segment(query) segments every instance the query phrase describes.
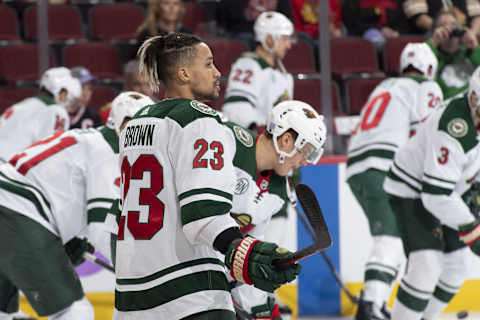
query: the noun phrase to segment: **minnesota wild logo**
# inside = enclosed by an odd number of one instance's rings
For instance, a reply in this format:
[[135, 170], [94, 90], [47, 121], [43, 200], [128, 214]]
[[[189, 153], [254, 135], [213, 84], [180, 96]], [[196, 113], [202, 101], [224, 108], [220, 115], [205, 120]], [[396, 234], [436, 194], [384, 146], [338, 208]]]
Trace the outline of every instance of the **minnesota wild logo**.
[[303, 109], [303, 110], [305, 114], [306, 117], [310, 119], [312, 119], [316, 118], [316, 116], [311, 110], [304, 108]]
[[239, 126], [236, 126], [236, 124], [233, 128], [235, 134], [237, 138], [241, 143], [247, 147], [252, 147], [254, 141], [252, 135], [245, 129]]
[[218, 114], [216, 110], [214, 109], [213, 109], [207, 105], [197, 101], [193, 100], [190, 102], [190, 106], [198, 111], [203, 113], [205, 114], [212, 115], [214, 116]]
[[460, 138], [465, 136], [467, 134], [468, 130], [468, 125], [466, 121], [464, 119], [460, 118], [455, 118], [448, 123], [447, 128], [448, 133], [452, 136], [456, 138]]

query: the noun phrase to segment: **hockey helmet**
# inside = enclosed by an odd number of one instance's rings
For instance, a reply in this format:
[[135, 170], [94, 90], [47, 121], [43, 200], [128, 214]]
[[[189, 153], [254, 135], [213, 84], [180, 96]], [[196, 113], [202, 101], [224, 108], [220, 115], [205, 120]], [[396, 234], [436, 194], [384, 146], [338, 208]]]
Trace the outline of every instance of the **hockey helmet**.
[[400, 58], [400, 74], [410, 65], [416, 69], [422, 72], [427, 79], [432, 80], [435, 78], [437, 70], [438, 62], [436, 57], [430, 48], [426, 43], [408, 43], [404, 48], [401, 53]]
[[[273, 137], [273, 141], [276, 152], [280, 155], [279, 162], [283, 163], [286, 157], [293, 157], [297, 151], [302, 153], [308, 163], [313, 164], [317, 163], [320, 158], [323, 154], [323, 146], [326, 140], [327, 129], [324, 123], [323, 116], [318, 114], [309, 104], [295, 100], [290, 100], [279, 103], [269, 113], [267, 121], [266, 129]], [[289, 129], [293, 129], [298, 135], [295, 142], [295, 148], [289, 154], [279, 149], [277, 139]]]
[[[292, 23], [286, 16], [281, 13], [273, 11], [266, 11], [259, 15], [255, 22], [254, 26], [255, 40], [261, 43], [264, 49], [271, 53], [275, 50], [276, 47], [281, 35], [287, 35], [291, 36], [294, 32], [294, 28]], [[267, 35], [271, 35], [274, 43], [273, 48], [269, 48], [266, 44]]]
[[112, 101], [112, 107], [106, 124], [108, 128], [114, 129], [120, 136], [120, 129], [126, 117], [133, 117], [135, 113], [145, 106], [155, 104], [155, 102], [149, 97], [141, 93], [133, 91], [128, 91], [120, 94]]
[[[82, 90], [81, 84], [79, 80], [73, 77], [69, 69], [65, 67], [57, 67], [55, 68], [51, 68], [45, 71], [42, 76], [40, 80], [40, 87], [48, 91], [54, 96], [54, 100], [59, 104], [63, 106], [67, 106], [80, 97]], [[62, 90], [65, 90], [67, 93], [67, 97], [66, 101], [60, 102], [59, 97]]]
[[[467, 92], [468, 101], [473, 119], [480, 116], [480, 67], [477, 67], [473, 73], [469, 81], [468, 94]], [[476, 104], [472, 106], [472, 101], [471, 97], [474, 92], [476, 96]]]

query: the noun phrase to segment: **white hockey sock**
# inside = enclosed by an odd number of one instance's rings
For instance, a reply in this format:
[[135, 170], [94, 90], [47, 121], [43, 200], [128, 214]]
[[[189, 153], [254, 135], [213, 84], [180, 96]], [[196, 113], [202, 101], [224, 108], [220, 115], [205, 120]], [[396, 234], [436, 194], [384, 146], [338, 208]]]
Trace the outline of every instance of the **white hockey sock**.
[[384, 302], [389, 298], [390, 290], [390, 285], [385, 282], [376, 280], [370, 280], [365, 282], [364, 289], [363, 299], [367, 301], [373, 302], [375, 304], [380, 308], [382, 307]]
[[48, 317], [49, 320], [94, 320], [94, 311], [92, 306], [85, 296], [81, 299], [74, 302], [67, 308]]
[[448, 304], [440, 300], [434, 296], [432, 296], [425, 310], [423, 315], [423, 319], [428, 320], [432, 320], [437, 319], [437, 318], [445, 308]]
[[0, 312], [0, 320], [12, 320], [13, 318], [13, 314], [3, 313], [5, 312]]
[[413, 310], [406, 306], [400, 301], [397, 299], [394, 304], [394, 308], [393, 308], [391, 316], [391, 320], [420, 320], [422, 317], [422, 312], [418, 312]]

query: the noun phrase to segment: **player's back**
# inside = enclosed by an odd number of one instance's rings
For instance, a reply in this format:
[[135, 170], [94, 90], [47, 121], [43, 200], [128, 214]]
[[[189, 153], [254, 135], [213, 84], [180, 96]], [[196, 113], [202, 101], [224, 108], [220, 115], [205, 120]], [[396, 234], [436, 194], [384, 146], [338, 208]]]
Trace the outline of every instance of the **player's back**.
[[[115, 319], [150, 319], [179, 319], [194, 313], [215, 309], [231, 309], [231, 301], [222, 263], [213, 247], [214, 238], [225, 228], [237, 226], [228, 213], [230, 209], [234, 182], [233, 156], [235, 152], [235, 143], [232, 132], [222, 124], [215, 110], [194, 100], [184, 99], [170, 99], [142, 109], [126, 126], [120, 137], [120, 157], [122, 174], [123, 202], [117, 241]], [[215, 305], [205, 303], [204, 299], [215, 301]]]
[[0, 159], [7, 161], [13, 156], [33, 143], [42, 139], [51, 134], [56, 130], [61, 130], [68, 129], [68, 115], [65, 109], [59, 105], [54, 104], [53, 100], [39, 96], [26, 99], [12, 106], [4, 112], [0, 119]]
[[360, 121], [355, 132], [352, 136], [348, 150], [347, 176], [351, 176], [364, 171], [370, 168], [374, 168], [383, 171], [388, 171], [394, 155], [397, 149], [404, 144], [417, 129], [417, 127], [442, 100], [442, 94], [439, 86], [435, 82], [425, 80], [421, 78], [402, 77], [400, 78], [389, 78], [380, 83], [370, 95], [360, 114]]
[[118, 187], [114, 185], [115, 181], [119, 176], [118, 167], [118, 154], [113, 153], [118, 139], [111, 139], [111, 133], [104, 133], [95, 129], [82, 130], [78, 129], [65, 132], [60, 131], [44, 140], [38, 142], [16, 155], [7, 163], [1, 166], [0, 173], [0, 204], [27, 216], [36, 221], [60, 237], [64, 243], [79, 233], [87, 224], [88, 220], [94, 218], [93, 214], [110, 207], [114, 199], [118, 197]]

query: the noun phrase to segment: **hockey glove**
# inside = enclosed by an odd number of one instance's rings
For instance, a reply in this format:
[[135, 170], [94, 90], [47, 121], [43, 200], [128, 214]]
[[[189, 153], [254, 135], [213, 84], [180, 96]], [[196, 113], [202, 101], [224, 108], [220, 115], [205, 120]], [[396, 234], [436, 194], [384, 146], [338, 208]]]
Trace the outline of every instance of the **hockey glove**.
[[86, 260], [83, 256], [85, 252], [94, 253], [95, 249], [88, 241], [86, 238], [82, 238], [74, 237], [64, 245], [66, 253], [69, 257], [73, 265], [77, 266], [83, 263]]
[[295, 279], [300, 272], [301, 266], [297, 264], [293, 264], [285, 270], [279, 270], [273, 265], [273, 261], [285, 257], [291, 253], [287, 250], [279, 247], [273, 243], [260, 241], [248, 236], [246, 238], [234, 240], [227, 250], [225, 257], [225, 264], [230, 270], [230, 274], [235, 280], [252, 285], [264, 291], [273, 292], [282, 285]]
[[477, 182], [472, 184], [471, 188], [466, 193], [464, 197], [464, 200], [471, 212], [474, 216], [479, 217], [480, 211], [480, 183]]
[[471, 250], [477, 255], [480, 256], [480, 219], [478, 219], [473, 222], [469, 224], [459, 226], [459, 234], [460, 240], [462, 240], [466, 245], [470, 246]]
[[267, 303], [262, 305], [256, 306], [251, 308], [252, 312], [252, 317], [255, 319], [263, 319], [282, 320], [281, 314], [280, 313], [278, 304], [275, 304], [275, 299], [272, 297], [268, 297]]

